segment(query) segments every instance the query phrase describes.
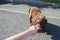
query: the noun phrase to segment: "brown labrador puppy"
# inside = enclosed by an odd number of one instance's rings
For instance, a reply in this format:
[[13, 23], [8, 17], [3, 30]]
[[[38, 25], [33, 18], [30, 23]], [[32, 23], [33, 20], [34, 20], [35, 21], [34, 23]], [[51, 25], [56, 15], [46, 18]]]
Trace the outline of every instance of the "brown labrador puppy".
[[39, 23], [41, 27], [39, 28], [43, 29], [45, 34], [48, 34], [48, 32], [45, 27], [45, 26], [47, 23], [47, 19], [46, 18], [39, 9], [40, 8], [35, 7], [31, 7], [29, 10], [30, 23], [30, 26], [34, 24], [35, 24]]

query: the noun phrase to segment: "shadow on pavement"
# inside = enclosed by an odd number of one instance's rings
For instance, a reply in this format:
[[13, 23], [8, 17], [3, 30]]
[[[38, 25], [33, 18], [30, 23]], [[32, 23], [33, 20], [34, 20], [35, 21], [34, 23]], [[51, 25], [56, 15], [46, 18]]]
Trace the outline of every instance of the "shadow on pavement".
[[47, 26], [47, 30], [49, 31], [50, 35], [52, 35], [51, 39], [56, 40], [60, 40], [60, 26], [55, 25], [50, 23], [49, 23], [45, 26]]

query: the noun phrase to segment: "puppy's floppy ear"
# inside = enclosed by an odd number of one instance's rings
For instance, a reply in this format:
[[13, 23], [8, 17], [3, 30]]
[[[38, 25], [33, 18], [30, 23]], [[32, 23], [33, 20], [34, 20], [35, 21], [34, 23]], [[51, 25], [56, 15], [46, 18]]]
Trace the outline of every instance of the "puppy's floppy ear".
[[47, 19], [45, 17], [45, 22], [47, 25]]
[[30, 23], [32, 23], [32, 16], [30, 16]]
[[47, 22], [47, 19], [43, 20], [46, 22], [44, 22], [46, 26]]
[[30, 14], [31, 7], [28, 12], [29, 12], [29, 18], [32, 19], [31, 12]]
[[31, 7], [28, 12], [30, 13]]
[[30, 24], [32, 23], [32, 17], [30, 12], [31, 8], [30, 8], [28, 12], [29, 12]]
[[46, 18], [42, 18], [44, 19], [40, 22], [44, 25], [48, 24], [47, 23], [47, 19]]

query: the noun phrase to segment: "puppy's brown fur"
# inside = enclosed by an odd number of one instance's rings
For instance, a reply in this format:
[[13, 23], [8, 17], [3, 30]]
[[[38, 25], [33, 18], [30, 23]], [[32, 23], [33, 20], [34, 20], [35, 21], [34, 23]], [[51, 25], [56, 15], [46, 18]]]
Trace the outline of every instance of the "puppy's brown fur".
[[31, 7], [29, 10], [29, 14], [30, 20], [30, 26], [34, 24], [39, 23], [40, 24], [42, 29], [43, 29], [46, 34], [48, 34], [48, 32], [45, 28], [45, 26], [47, 23], [47, 19], [46, 18], [39, 9], [40, 8], [35, 7]]

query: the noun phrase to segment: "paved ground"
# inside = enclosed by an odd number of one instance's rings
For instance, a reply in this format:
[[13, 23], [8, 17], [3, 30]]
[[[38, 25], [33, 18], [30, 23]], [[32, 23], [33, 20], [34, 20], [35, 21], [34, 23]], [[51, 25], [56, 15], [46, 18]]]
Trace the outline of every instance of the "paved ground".
[[[10, 36], [21, 32], [26, 30], [29, 26], [29, 19], [28, 14], [28, 10], [31, 6], [26, 5], [22, 4], [16, 5], [7, 4], [3, 4], [1, 5], [0, 6], [0, 40], [4, 40], [6, 38]], [[36, 35], [29, 38], [26, 40], [60, 40], [60, 9], [44, 8], [40, 8], [41, 10], [46, 16], [48, 20], [48, 24], [46, 26], [47, 29], [50, 33], [50, 35], [46, 35], [43, 33], [38, 33], [40, 34], [37, 33]]]

